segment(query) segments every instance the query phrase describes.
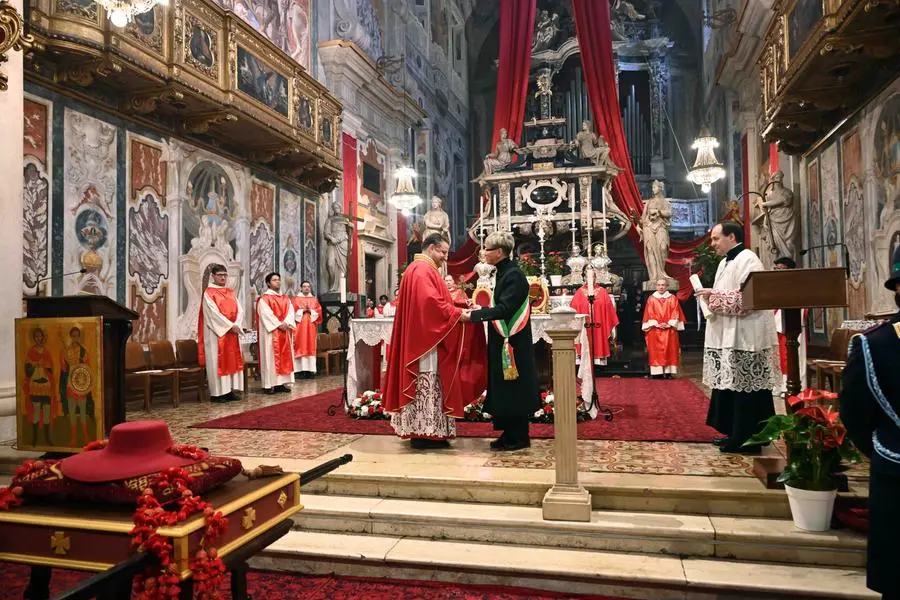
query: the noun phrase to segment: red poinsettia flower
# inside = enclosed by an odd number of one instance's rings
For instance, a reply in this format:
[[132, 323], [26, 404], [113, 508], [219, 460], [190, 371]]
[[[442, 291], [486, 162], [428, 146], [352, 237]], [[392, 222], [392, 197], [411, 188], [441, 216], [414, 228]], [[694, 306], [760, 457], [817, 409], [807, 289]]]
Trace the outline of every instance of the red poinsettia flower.
[[826, 411], [821, 405], [812, 405], [800, 409], [795, 412], [796, 415], [807, 416], [818, 422], [825, 424], [830, 424]]

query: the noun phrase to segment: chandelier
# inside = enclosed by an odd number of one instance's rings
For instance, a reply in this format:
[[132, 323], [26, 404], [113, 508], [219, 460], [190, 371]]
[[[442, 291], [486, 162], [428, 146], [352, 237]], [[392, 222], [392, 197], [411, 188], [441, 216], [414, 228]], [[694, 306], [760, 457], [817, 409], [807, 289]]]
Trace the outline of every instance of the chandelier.
[[397, 210], [401, 211], [403, 215], [409, 215], [412, 210], [421, 203], [422, 198], [415, 192], [414, 179], [417, 175], [416, 171], [408, 166], [402, 166], [397, 169], [396, 174], [398, 181], [394, 193], [390, 196], [389, 201]]
[[723, 164], [719, 162], [715, 154], [715, 150], [719, 145], [717, 138], [709, 133], [707, 129], [703, 128], [691, 147], [697, 151], [695, 163], [688, 173], [687, 178], [693, 183], [701, 186], [701, 190], [705, 193], [709, 193], [711, 189], [711, 184], [724, 178], [726, 174]]
[[157, 5], [167, 5], [169, 0], [93, 0], [98, 4], [104, 8], [110, 21], [115, 27], [123, 28], [133, 21], [135, 15], [141, 14], [150, 11]]

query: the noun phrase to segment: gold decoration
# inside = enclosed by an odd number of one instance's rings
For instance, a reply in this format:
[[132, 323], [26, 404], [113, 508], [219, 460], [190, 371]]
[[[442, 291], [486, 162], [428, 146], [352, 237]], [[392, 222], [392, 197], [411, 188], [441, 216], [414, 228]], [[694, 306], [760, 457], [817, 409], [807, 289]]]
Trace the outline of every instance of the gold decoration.
[[65, 535], [64, 531], [57, 531], [50, 537], [50, 545], [55, 554], [60, 555], [66, 555], [71, 547], [71, 541], [69, 537]]
[[184, 120], [182, 125], [185, 132], [195, 134], [204, 134], [208, 132], [211, 127], [223, 123], [238, 121], [238, 117], [232, 114], [223, 112], [217, 112], [193, 117]]
[[249, 507], [245, 509], [243, 517], [241, 522], [243, 529], [248, 530], [252, 529], [254, 526], [256, 518], [256, 512], [253, 507]]
[[288, 499], [287, 493], [283, 490], [282, 490], [279, 495], [277, 501], [278, 506], [283, 509]]
[[[8, 61], [7, 53], [11, 50], [27, 51], [31, 49], [34, 42], [33, 36], [24, 34], [24, 25], [23, 18], [14, 7], [5, 0], [0, 0], [0, 65]], [[8, 77], [0, 72], [0, 91], [8, 90]]]

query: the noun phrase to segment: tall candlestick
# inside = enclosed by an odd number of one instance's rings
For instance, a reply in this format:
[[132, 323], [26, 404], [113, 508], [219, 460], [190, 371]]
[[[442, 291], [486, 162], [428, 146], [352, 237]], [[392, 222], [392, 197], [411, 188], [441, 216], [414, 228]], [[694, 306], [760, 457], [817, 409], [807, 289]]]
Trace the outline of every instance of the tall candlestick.
[[587, 294], [591, 297], [595, 296], [594, 283], [594, 272], [593, 268], [589, 266], [587, 270]]
[[340, 287], [340, 300], [341, 304], [346, 304], [347, 300], [346, 279], [344, 276], [341, 276], [339, 281]]
[[572, 243], [573, 251], [577, 243], [576, 236], [576, 212], [575, 208], [574, 187], [571, 187], [569, 197], [570, 195], [571, 219], [571, 224], [570, 228], [572, 233]]
[[479, 230], [480, 242], [483, 247], [484, 241], [484, 208], [485, 200], [482, 194], [479, 200], [480, 204], [480, 211]]
[[493, 191], [493, 204], [494, 226], [494, 232], [498, 231], [498, 202], [497, 193]]

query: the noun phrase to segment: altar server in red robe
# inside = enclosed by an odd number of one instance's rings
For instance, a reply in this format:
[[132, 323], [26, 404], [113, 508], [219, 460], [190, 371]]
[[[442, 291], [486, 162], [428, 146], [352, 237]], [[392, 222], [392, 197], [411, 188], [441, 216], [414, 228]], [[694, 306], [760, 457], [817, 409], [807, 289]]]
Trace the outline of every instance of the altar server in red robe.
[[642, 326], [647, 346], [651, 378], [663, 378], [670, 379], [676, 374], [680, 360], [680, 346], [678, 332], [684, 330], [685, 317], [677, 297], [668, 292], [666, 280], [661, 279], [656, 282], [656, 291], [648, 297], [643, 315]]
[[233, 291], [225, 286], [228, 278], [226, 267], [220, 264], [212, 264], [211, 269], [211, 281], [204, 293], [199, 312], [198, 333], [199, 363], [205, 364], [211, 400], [215, 402], [224, 402], [236, 400], [233, 390], [242, 391], [244, 386], [243, 371], [243, 360], [241, 354], [239, 336], [242, 331], [240, 325], [243, 319], [243, 311]]
[[316, 373], [317, 330], [322, 321], [323, 313], [320, 303], [312, 293], [311, 283], [304, 280], [301, 284], [301, 294], [293, 298], [293, 304], [296, 326], [294, 333], [294, 372], [299, 374], [300, 378], [314, 378]]
[[452, 275], [446, 275], [444, 279], [450, 292], [452, 300], [456, 306], [463, 308], [468, 308], [470, 304], [469, 298], [463, 290], [458, 287]]
[[257, 299], [256, 310], [258, 333], [260, 374], [264, 393], [271, 394], [278, 392], [291, 392], [287, 384], [293, 381], [294, 368], [293, 355], [293, 334], [296, 324], [292, 300], [280, 292], [280, 275], [274, 272], [268, 274], [265, 279], [268, 289]]
[[[612, 299], [605, 288], [594, 282], [591, 276], [588, 281], [593, 284], [595, 296], [593, 307], [593, 325], [591, 329], [593, 337], [592, 353], [594, 364], [601, 365], [607, 364], [607, 358], [611, 355], [609, 340], [619, 322], [615, 307]], [[576, 291], [570, 305], [578, 314], [590, 315], [590, 309], [587, 291], [589, 286], [585, 284]], [[577, 357], [581, 356], [580, 344], [576, 344]], [[585, 320], [585, 326], [591, 324], [591, 319], [589, 315]]]
[[410, 440], [414, 449], [445, 448], [456, 435], [455, 419], [464, 417], [464, 407], [476, 399], [486, 388], [486, 345], [482, 326], [461, 322], [462, 309], [454, 304], [440, 271], [449, 251], [449, 244], [438, 234], [431, 234], [423, 241], [423, 254], [417, 254], [403, 275], [400, 287], [399, 302], [389, 347], [389, 356], [383, 395], [384, 409], [391, 414], [391, 424], [398, 436]]

